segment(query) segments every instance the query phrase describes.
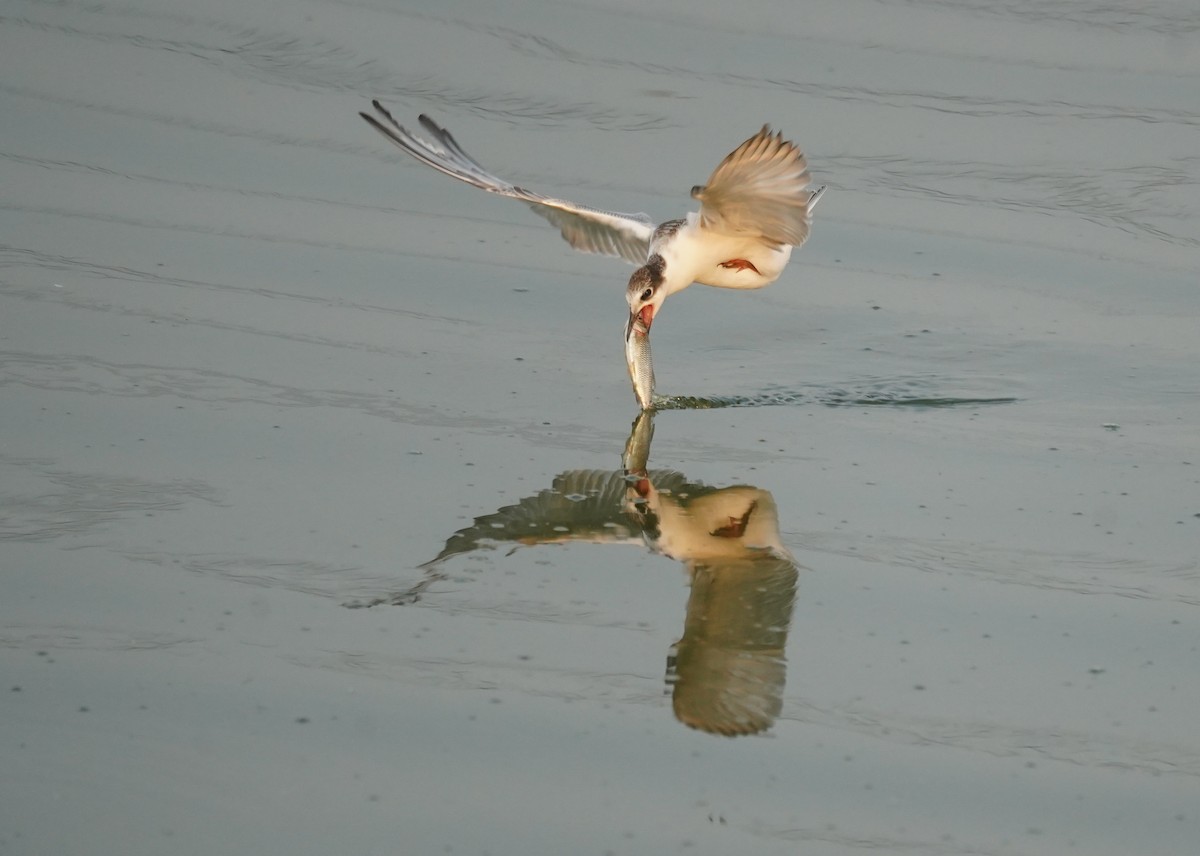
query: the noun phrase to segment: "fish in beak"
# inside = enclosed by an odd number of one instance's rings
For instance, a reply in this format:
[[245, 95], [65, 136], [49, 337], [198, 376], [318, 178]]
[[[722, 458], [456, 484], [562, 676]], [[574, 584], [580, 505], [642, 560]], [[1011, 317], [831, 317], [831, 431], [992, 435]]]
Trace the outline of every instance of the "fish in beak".
[[630, 312], [627, 322], [625, 332], [625, 337], [627, 344], [634, 335], [645, 336], [649, 334], [650, 329], [653, 319], [653, 306], [646, 304], [640, 311], [634, 312]]
[[636, 400], [643, 410], [650, 410], [653, 406], [655, 381], [650, 346], [648, 325], [642, 324], [642, 313], [631, 313], [628, 319], [625, 334], [625, 346], [627, 365]]

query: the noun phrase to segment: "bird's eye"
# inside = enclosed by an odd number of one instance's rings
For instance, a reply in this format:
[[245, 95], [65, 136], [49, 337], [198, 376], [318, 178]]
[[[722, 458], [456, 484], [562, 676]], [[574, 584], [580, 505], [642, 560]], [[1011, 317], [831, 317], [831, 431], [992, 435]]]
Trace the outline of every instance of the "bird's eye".
[[641, 300], [649, 300], [653, 294], [653, 289], [648, 288], [644, 290], [641, 296]]

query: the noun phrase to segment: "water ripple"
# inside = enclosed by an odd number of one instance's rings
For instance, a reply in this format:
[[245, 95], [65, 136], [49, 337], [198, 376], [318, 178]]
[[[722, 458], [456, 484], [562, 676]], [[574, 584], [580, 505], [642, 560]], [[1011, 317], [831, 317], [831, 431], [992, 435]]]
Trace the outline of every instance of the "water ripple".
[[0, 456], [0, 468], [50, 483], [46, 489], [38, 492], [22, 491], [0, 494], [0, 541], [34, 542], [52, 540], [64, 535], [86, 532], [138, 515], [154, 512], [179, 510], [189, 503], [196, 501], [219, 506], [223, 504], [219, 492], [203, 482], [190, 479], [178, 479], [160, 482], [136, 478], [64, 471], [56, 468], [48, 459], [26, 459]]
[[1068, 212], [1092, 223], [1186, 247], [1200, 247], [1200, 239], [1189, 231], [1169, 230], [1163, 223], [1192, 226], [1200, 215], [1193, 204], [1200, 190], [1200, 158], [1194, 156], [1160, 164], [1131, 163], [1113, 164], [1103, 170], [1084, 170], [1076, 162], [1024, 164], [972, 161], [922, 160], [897, 156], [855, 157], [842, 155], [827, 158], [830, 171], [861, 175], [861, 187], [888, 191], [891, 195], [920, 197], [950, 204], [1049, 214]]
[[1120, 119], [1191, 126], [1200, 125], [1200, 112], [1142, 105], [1134, 109], [1128, 105], [1008, 97], [901, 89], [882, 86], [871, 87], [817, 82], [776, 75], [762, 75], [707, 70], [657, 62], [640, 62], [574, 50], [544, 37], [533, 37], [508, 28], [484, 27], [466, 21], [445, 21], [449, 24], [503, 39], [516, 50], [530, 57], [560, 62], [578, 66], [620, 70], [634, 69], [648, 75], [687, 79], [709, 85], [713, 84], [805, 95], [834, 101], [863, 102], [909, 110], [926, 110], [971, 116], [999, 116], [1025, 118], [1069, 118], [1083, 120]]
[[734, 395], [695, 396], [685, 395], [655, 395], [655, 410], [675, 410], [818, 405], [830, 407], [865, 406], [899, 407], [921, 409], [983, 406], [1015, 403], [1019, 399], [1011, 396], [956, 396], [939, 393], [936, 389], [939, 383], [946, 383], [948, 379], [924, 378], [895, 378], [891, 379], [870, 379], [844, 386], [817, 386], [795, 389], [773, 387], [759, 392]]
[[69, 10], [71, 17], [66, 21], [14, 16], [0, 17], [5, 26], [49, 32], [75, 39], [128, 45], [138, 49], [183, 55], [234, 74], [290, 89], [381, 94], [392, 100], [429, 101], [508, 122], [554, 126], [582, 125], [605, 130], [641, 130], [674, 126], [664, 114], [629, 111], [617, 105], [606, 105], [593, 100], [567, 100], [545, 94], [538, 96], [492, 86], [465, 87], [448, 83], [431, 74], [407, 75], [390, 69], [381, 60], [360, 57], [354, 50], [322, 37], [236, 25], [231, 22], [160, 10], [138, 9], [59, 0], [51, 5], [25, 1], [37, 12]]
[[1090, 29], [1120, 32], [1139, 31], [1171, 36], [1179, 36], [1200, 32], [1200, 19], [1187, 4], [1172, 5], [1159, 2], [1144, 8], [1136, 4], [1114, 3], [1109, 0], [909, 0], [903, 5], [931, 8], [940, 12], [964, 13], [974, 16], [995, 18], [1035, 25], [1046, 24], [1066, 24], [1075, 29], [1086, 30]]

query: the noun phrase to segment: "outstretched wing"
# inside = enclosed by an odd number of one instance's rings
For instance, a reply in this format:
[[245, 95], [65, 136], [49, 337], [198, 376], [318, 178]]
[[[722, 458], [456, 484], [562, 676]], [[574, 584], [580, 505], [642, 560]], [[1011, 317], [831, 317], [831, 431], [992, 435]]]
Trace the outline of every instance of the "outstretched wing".
[[806, 240], [810, 230], [811, 212], [824, 188], [809, 193], [810, 177], [805, 156], [796, 145], [764, 125], [759, 133], [746, 141], [724, 159], [712, 174], [707, 185], [692, 188], [692, 196], [701, 201], [701, 227], [725, 234], [759, 236], [771, 243], [798, 247]]
[[490, 173], [464, 151], [449, 132], [423, 114], [418, 119], [432, 140], [427, 140], [408, 131], [377, 100], [372, 103], [380, 118], [362, 112], [361, 117], [397, 146], [423, 163], [452, 177], [484, 190], [524, 201], [539, 215], [558, 227], [564, 239], [576, 250], [620, 257], [634, 264], [643, 264], [646, 260], [654, 225], [647, 215], [609, 212], [542, 195], [514, 185]]
[[[449, 537], [440, 553], [421, 567], [431, 568], [451, 557], [506, 543], [516, 546], [580, 541], [645, 545], [639, 521], [624, 510], [629, 484], [623, 471], [573, 470], [555, 476], [552, 487], [489, 514], [475, 518], [473, 525], [459, 530]], [[678, 472], [667, 470], [652, 470], [647, 475], [660, 490], [699, 493], [713, 490], [703, 485], [690, 483]]]

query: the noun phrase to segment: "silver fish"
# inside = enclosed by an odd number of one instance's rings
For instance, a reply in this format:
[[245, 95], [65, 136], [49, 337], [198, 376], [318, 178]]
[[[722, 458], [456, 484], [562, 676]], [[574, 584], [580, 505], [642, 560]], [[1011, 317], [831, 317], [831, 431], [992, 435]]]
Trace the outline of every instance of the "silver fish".
[[642, 410], [634, 421], [622, 455], [622, 465], [626, 476], [637, 475], [645, 476], [647, 469], [651, 443], [654, 431], [654, 410]]
[[626, 354], [627, 366], [637, 402], [643, 410], [650, 410], [653, 406], [655, 381], [650, 347], [649, 332], [642, 324], [631, 321], [626, 330]]

